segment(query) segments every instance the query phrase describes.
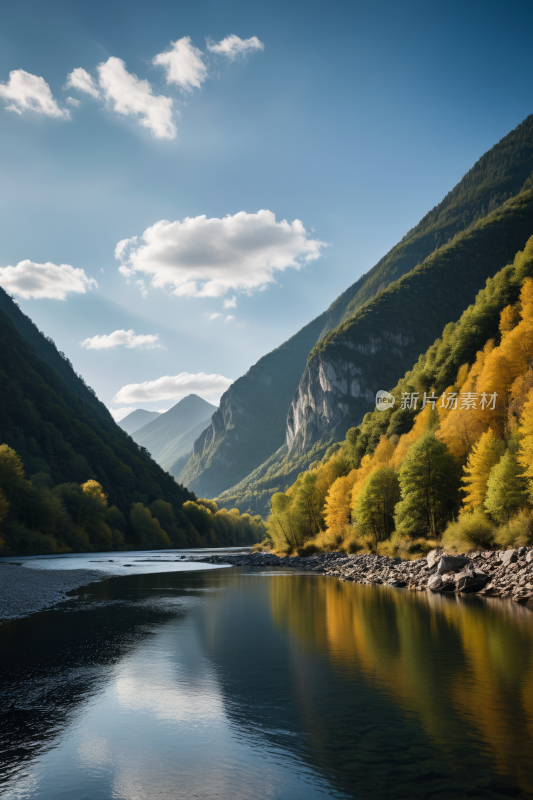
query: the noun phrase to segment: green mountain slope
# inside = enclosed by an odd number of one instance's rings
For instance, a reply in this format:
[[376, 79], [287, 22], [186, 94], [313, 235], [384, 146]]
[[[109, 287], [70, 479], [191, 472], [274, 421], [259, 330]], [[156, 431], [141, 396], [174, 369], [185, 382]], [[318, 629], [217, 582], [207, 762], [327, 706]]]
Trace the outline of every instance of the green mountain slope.
[[[7, 314], [0, 310], [0, 441], [14, 448], [23, 460], [27, 474], [48, 472], [55, 484], [72, 481], [79, 483], [92, 478], [98, 481], [109, 496], [109, 501], [127, 515], [132, 502], [151, 502], [161, 497], [177, 506], [195, 498], [193, 494], [179, 485], [155, 463], [115, 422], [105, 407], [75, 374], [70, 366], [57, 352], [55, 357], [50, 348], [55, 348], [32, 324], [13, 303], [12, 318], [18, 319], [47, 356], [46, 361], [19, 331]], [[68, 380], [52, 365], [55, 361], [59, 363]]]
[[[533, 114], [485, 154], [464, 177], [455, 188], [372, 269], [344, 292], [325, 312], [276, 350], [265, 356], [229, 388], [225, 394], [209, 428], [197, 439], [191, 458], [179, 474], [179, 480], [201, 495], [212, 497], [224, 493], [259, 469], [263, 475], [271, 457], [278, 461], [285, 443], [287, 427], [287, 413], [305, 367], [307, 355], [321, 339], [351, 317], [377, 294], [421, 263], [460, 232], [484, 219], [507, 200], [533, 184]], [[509, 244], [507, 258], [523, 246], [524, 242], [512, 240]], [[464, 306], [453, 311], [459, 314]]]
[[136, 409], [129, 414], [117, 423], [121, 428], [131, 435], [138, 430], [160, 416], [160, 412], [148, 411], [144, 409]]
[[366, 274], [335, 301], [328, 311], [328, 325], [323, 334], [337, 326], [387, 285], [412, 269], [438, 248], [447, 243], [458, 233], [489, 214], [510, 198], [527, 188], [533, 188], [533, 116], [532, 114], [479, 159], [447, 196], [434, 208], [394, 247]]
[[373, 408], [376, 390], [392, 387], [436, 338], [448, 322], [458, 319], [490, 277], [523, 248], [533, 229], [533, 190], [529, 189], [509, 201], [427, 258], [423, 263], [385, 289], [336, 329], [321, 339], [310, 354], [305, 370], [289, 410], [286, 443], [264, 464], [238, 485], [219, 495], [218, 501], [265, 513], [269, 498], [274, 491], [284, 490], [310, 462], [322, 456], [330, 444], [342, 439], [349, 427], [359, 425], [365, 414]]
[[145, 425], [133, 434], [134, 440], [141, 446], [146, 448], [155, 460], [166, 470], [172, 466], [176, 459], [191, 450], [195, 440], [209, 424], [216, 407], [193, 393], [181, 400], [170, 409]]

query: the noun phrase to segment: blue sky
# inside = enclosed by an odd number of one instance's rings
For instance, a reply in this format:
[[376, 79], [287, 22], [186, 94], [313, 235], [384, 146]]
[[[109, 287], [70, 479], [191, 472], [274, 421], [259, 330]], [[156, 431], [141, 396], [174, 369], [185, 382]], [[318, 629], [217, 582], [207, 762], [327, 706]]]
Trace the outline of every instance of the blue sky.
[[[532, 112], [530, 42], [533, 8], [530, 2], [369, 3], [261, 2], [198, 2], [25, 3], [3, 7], [0, 35], [0, 155], [1, 195], [0, 283], [17, 296], [22, 309], [55, 341], [109, 407], [166, 409], [191, 390], [214, 402], [226, 385], [321, 312], [419, 221], [490, 147]], [[123, 241], [123, 264], [114, 257], [117, 244]]]

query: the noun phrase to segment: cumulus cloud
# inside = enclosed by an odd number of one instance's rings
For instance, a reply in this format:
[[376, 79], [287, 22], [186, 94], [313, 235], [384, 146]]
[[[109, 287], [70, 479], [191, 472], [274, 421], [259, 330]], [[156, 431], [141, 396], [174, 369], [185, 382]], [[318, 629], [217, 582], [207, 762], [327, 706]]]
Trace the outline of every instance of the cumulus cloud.
[[61, 109], [53, 97], [50, 87], [42, 77], [31, 74], [21, 69], [9, 72], [9, 81], [5, 83], [0, 82], [0, 97], [9, 102], [5, 109], [20, 114], [24, 111], [32, 111], [65, 120], [70, 119], [70, 112], [66, 109]]
[[127, 408], [115, 409], [109, 408], [109, 410], [114, 419], [118, 423], [136, 409], [132, 407], [125, 407]]
[[181, 398], [192, 393], [218, 398], [231, 385], [233, 381], [221, 375], [200, 373], [194, 374], [184, 372], [174, 376], [165, 376], [153, 381], [148, 381], [143, 383], [126, 385], [119, 390], [111, 402], [118, 403], [150, 402]]
[[127, 331], [121, 329], [115, 331], [108, 335], [96, 335], [80, 342], [81, 346], [87, 349], [93, 349], [97, 350], [114, 348], [123, 345], [127, 348], [134, 348], [146, 346], [150, 348], [157, 347], [161, 347], [157, 343], [159, 339], [159, 334], [138, 335], [131, 329]]
[[219, 312], [213, 312], [215, 313], [208, 314], [208, 316], [209, 320], [213, 320], [218, 318], [222, 316], [223, 315]]
[[224, 321], [227, 322], [231, 321], [235, 319], [235, 316], [231, 315], [227, 315], [229, 316], [226, 316]]
[[237, 300], [236, 296], [233, 296], [233, 297], [225, 299], [223, 305], [225, 309], [231, 308], [235, 308], [237, 304]]
[[137, 237], [119, 241], [114, 256], [122, 262], [120, 272], [128, 278], [137, 272], [150, 276], [152, 286], [157, 288], [171, 286], [174, 294], [180, 296], [217, 297], [231, 290], [250, 291], [261, 288], [274, 281], [275, 273], [290, 267], [298, 269], [306, 262], [319, 258], [325, 243], [317, 239], [310, 239], [300, 220], [276, 222], [274, 213], [268, 210], [261, 210], [255, 214], [239, 212], [233, 216], [209, 219], [204, 215], [173, 222], [161, 220], [143, 232], [141, 244]]
[[100, 96], [96, 83], [90, 74], [84, 68], [75, 68], [67, 77], [66, 88], [73, 88], [97, 98]]
[[76, 108], [79, 108], [80, 104], [79, 100], [69, 96], [66, 98], [66, 102], [70, 105]]
[[101, 88], [109, 105], [120, 115], [137, 117], [139, 124], [150, 129], [155, 138], [172, 139], [176, 137], [177, 130], [172, 117], [173, 100], [163, 95], [153, 96], [151, 84], [146, 79], [140, 79], [134, 74], [127, 71], [125, 64], [121, 59], [113, 57], [98, 66], [99, 80]]
[[29, 260], [25, 260], [18, 263], [16, 267], [10, 266], [0, 268], [0, 285], [7, 291], [26, 299], [34, 298], [39, 299], [45, 298], [65, 300], [68, 293], [84, 293], [88, 290], [98, 286], [96, 280], [88, 277], [83, 269], [73, 267], [67, 264], [57, 265], [50, 262], [43, 264], [34, 263]]
[[190, 93], [195, 88], [200, 88], [202, 82], [207, 78], [207, 68], [203, 60], [203, 53], [191, 43], [190, 37], [185, 36], [175, 42], [171, 42], [171, 49], [155, 56], [151, 62], [155, 65], [163, 66], [166, 71], [166, 84], [176, 84]]
[[264, 44], [255, 36], [244, 40], [237, 36], [232, 34], [217, 43], [207, 42], [207, 47], [210, 52], [227, 56], [230, 60], [234, 60], [237, 55], [244, 54], [249, 51], [260, 50], [264, 50]]

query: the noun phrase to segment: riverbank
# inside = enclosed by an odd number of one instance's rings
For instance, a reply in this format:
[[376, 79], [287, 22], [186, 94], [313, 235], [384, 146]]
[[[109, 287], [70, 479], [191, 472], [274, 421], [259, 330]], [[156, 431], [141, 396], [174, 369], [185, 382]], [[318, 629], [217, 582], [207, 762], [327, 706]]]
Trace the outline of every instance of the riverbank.
[[[194, 563], [199, 569], [203, 563], [215, 566], [247, 566], [289, 569], [335, 577], [340, 580], [366, 585], [386, 585], [394, 588], [437, 593], [474, 593], [484, 596], [510, 598], [533, 611], [533, 548], [522, 547], [514, 550], [477, 552], [458, 555], [447, 554], [441, 549], [431, 551], [425, 558], [408, 561], [369, 554], [349, 555], [338, 552], [321, 553], [305, 557], [278, 556], [271, 553], [207, 554], [177, 555], [167, 563]], [[56, 606], [68, 598], [68, 593], [90, 583], [123, 573], [117, 567], [111, 573], [88, 569], [29, 569], [21, 564], [0, 562], [0, 622], [23, 617]], [[135, 574], [135, 564], [128, 563], [122, 566], [133, 569], [131, 574]], [[154, 560], [145, 557], [139, 564]]]
[[17, 564], [0, 562], [0, 622], [27, 616], [34, 613], [53, 607], [67, 599], [67, 593], [95, 581], [103, 579], [106, 575], [96, 571], [83, 569], [65, 570], [48, 570], [29, 569]]
[[402, 561], [398, 558], [382, 557], [370, 554], [348, 555], [341, 553], [322, 553], [306, 557], [279, 557], [270, 553], [259, 553], [236, 556], [214, 556], [209, 559], [209, 563], [223, 563], [242, 566], [270, 566], [310, 571], [336, 577], [341, 580], [370, 585], [384, 585], [418, 591], [429, 591], [435, 593], [475, 593], [485, 596], [509, 598], [533, 610], [533, 548], [522, 548], [505, 551], [480, 551], [457, 555], [446, 554], [442, 549], [433, 550], [424, 558], [411, 561]]

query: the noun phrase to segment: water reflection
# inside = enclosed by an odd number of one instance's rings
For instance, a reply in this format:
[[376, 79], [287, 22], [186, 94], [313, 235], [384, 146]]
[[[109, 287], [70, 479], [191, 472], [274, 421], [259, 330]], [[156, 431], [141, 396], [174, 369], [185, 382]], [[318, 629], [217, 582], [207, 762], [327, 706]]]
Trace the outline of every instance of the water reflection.
[[109, 579], [92, 586], [60, 611], [48, 612], [0, 626], [2, 720], [0, 724], [0, 774], [6, 798], [54, 800], [76, 796], [87, 800], [169, 798], [340, 798], [533, 798], [533, 773], [530, 756], [533, 727], [533, 614], [511, 604], [429, 596], [377, 587], [361, 587], [315, 576], [282, 576], [251, 568], [219, 571], [146, 575]]
[[[387, 697], [404, 712], [404, 720], [413, 719], [421, 726], [415, 740], [426, 748], [420, 763], [430, 766], [426, 758], [432, 750], [431, 769], [440, 768], [441, 774], [457, 773], [456, 791], [462, 792], [460, 783], [488, 792], [490, 786], [507, 796], [533, 796], [533, 766], [531, 756], [533, 726], [533, 614], [509, 602], [400, 592], [382, 587], [363, 587], [331, 580], [315, 580], [296, 577], [291, 581], [271, 581], [272, 614], [280, 628], [288, 629], [308, 653], [321, 648], [334, 669], [336, 691], [344, 686], [377, 688], [382, 698]], [[324, 718], [308, 712], [307, 721], [317, 732], [324, 729]], [[390, 753], [390, 744], [377, 735], [376, 752]], [[488, 778], [495, 771], [505, 779]], [[369, 720], [379, 721], [377, 715], [369, 714]], [[438, 752], [440, 763], [433, 761]], [[405, 746], [396, 749], [405, 753]]]

